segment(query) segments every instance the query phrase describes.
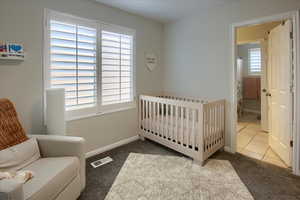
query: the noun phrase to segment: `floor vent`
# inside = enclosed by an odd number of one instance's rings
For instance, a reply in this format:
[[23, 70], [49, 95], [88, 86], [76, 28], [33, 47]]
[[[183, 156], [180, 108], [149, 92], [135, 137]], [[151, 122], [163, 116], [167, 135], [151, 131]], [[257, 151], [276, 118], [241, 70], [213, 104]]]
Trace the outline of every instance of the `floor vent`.
[[108, 157], [103, 158], [99, 160], [97, 160], [91, 163], [91, 165], [95, 168], [99, 167], [105, 164], [112, 162], [114, 160], [112, 158], [108, 156]]

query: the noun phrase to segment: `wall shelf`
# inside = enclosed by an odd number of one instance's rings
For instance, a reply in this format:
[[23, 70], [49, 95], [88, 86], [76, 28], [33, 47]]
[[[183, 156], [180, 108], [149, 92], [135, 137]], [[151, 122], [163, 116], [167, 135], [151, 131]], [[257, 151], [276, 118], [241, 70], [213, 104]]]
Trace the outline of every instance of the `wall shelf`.
[[25, 56], [25, 54], [23, 53], [16, 53], [4, 52], [0, 52], [0, 60], [10, 60], [23, 61]]

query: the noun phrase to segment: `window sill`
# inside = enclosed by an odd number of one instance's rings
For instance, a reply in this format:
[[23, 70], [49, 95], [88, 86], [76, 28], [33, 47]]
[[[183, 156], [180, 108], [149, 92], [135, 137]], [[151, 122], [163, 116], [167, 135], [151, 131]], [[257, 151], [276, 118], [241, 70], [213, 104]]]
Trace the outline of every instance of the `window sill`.
[[125, 107], [121, 108], [113, 109], [110, 110], [97, 113], [89, 114], [90, 115], [85, 115], [77, 117], [72, 117], [66, 120], [66, 122], [69, 122], [83, 119], [95, 117], [104, 115], [113, 113], [118, 112], [124, 111], [132, 109], [135, 109], [136, 107], [136, 105], [133, 105]]
[[262, 75], [260, 74], [251, 74], [249, 72], [247, 76], [250, 77], [260, 77]]

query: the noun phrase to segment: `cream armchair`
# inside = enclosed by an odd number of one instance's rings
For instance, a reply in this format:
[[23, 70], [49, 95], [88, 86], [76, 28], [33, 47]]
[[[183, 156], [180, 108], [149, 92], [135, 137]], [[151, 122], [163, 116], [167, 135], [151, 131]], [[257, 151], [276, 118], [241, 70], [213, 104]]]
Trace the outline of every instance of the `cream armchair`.
[[85, 187], [85, 168], [84, 139], [79, 137], [40, 135], [30, 135], [30, 137], [34, 137], [37, 139], [39, 148], [41, 154], [41, 158], [35, 161], [21, 170], [30, 170], [34, 172], [34, 178], [23, 184], [21, 184], [13, 180], [4, 180], [0, 181], [0, 199], [7, 200], [74, 200], [78, 198]]

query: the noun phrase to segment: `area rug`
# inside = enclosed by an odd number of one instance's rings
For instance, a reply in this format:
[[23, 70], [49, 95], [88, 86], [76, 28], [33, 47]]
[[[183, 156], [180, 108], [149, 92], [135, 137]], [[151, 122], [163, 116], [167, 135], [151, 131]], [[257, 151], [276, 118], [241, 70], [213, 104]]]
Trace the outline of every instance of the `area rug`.
[[240, 179], [229, 161], [221, 160], [210, 160], [202, 167], [193, 163], [192, 160], [184, 157], [153, 155], [131, 153], [124, 164], [105, 199], [106, 200], [253, 200], [253, 198], [248, 190]]

